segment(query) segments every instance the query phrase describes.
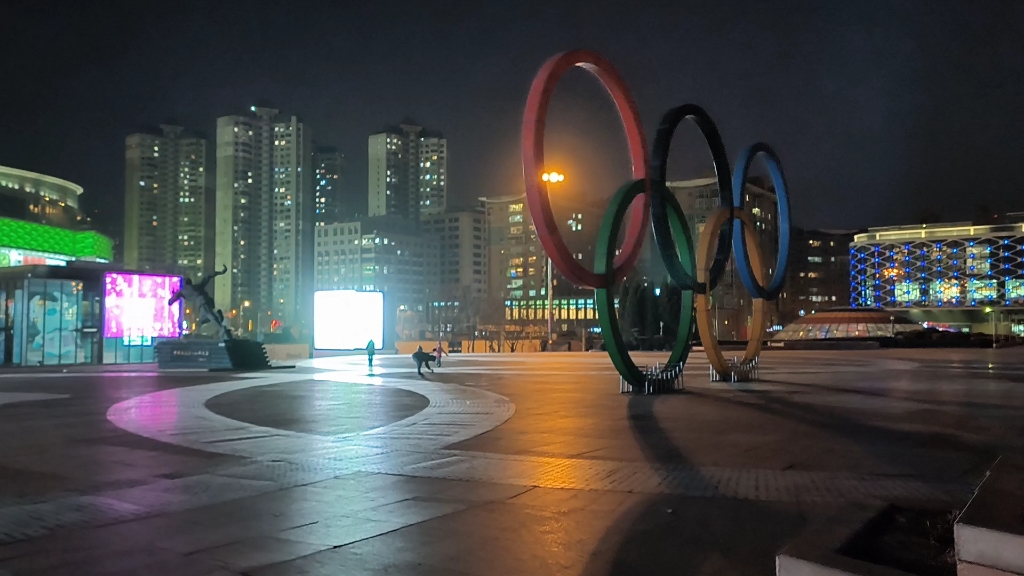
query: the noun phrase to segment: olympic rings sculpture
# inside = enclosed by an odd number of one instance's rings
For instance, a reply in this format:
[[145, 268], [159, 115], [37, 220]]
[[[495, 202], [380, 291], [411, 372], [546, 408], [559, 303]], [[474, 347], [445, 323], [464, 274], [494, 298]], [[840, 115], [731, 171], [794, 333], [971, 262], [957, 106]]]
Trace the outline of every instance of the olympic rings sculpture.
[[[614, 284], [628, 273], [640, 255], [650, 216], [657, 247], [671, 280], [683, 290], [678, 329], [666, 370], [679, 370], [688, 356], [694, 321], [712, 367], [723, 379], [757, 359], [766, 328], [766, 302], [774, 300], [781, 294], [787, 268], [790, 237], [790, 211], [786, 183], [779, 158], [767, 143], [759, 142], [743, 150], [731, 179], [729, 160], [717, 128], [710, 116], [696, 104], [686, 104], [670, 109], [660, 120], [649, 159], [645, 138], [634, 101], [620, 75], [606, 59], [585, 49], [559, 53], [547, 60], [533, 80], [525, 108], [522, 131], [522, 155], [527, 202], [539, 240], [556, 269], [571, 283], [596, 289], [595, 304], [608, 352], [622, 378], [633, 387], [643, 386], [648, 378], [660, 376], [643, 372], [630, 358], [618, 324], [613, 293]], [[594, 270], [588, 270], [574, 258], [558, 231], [544, 179], [544, 135], [548, 105], [557, 82], [564, 73], [577, 65], [594, 75], [611, 95], [625, 130], [634, 177], [615, 193], [598, 233]], [[667, 160], [672, 137], [680, 122], [691, 119], [702, 133], [710, 151], [718, 185], [721, 208], [710, 216], [696, 247], [682, 209], [666, 185]], [[739, 280], [754, 299], [751, 337], [740, 365], [730, 365], [723, 356], [708, 313], [711, 291], [718, 285], [734, 252]], [[779, 250], [772, 277], [767, 279], [753, 219], [744, 209], [744, 186], [752, 163], [759, 156], [764, 158], [777, 195]], [[624, 245], [617, 250], [614, 242], [625, 224]]]

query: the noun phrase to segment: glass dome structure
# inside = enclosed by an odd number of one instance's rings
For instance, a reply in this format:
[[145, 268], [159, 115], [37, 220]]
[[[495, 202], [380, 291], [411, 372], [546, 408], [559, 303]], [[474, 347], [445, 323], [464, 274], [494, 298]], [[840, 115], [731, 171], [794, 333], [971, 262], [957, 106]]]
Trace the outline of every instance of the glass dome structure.
[[771, 339], [775, 341], [889, 337], [904, 333], [922, 329], [921, 325], [898, 312], [874, 309], [847, 309], [826, 310], [802, 317], [775, 334]]

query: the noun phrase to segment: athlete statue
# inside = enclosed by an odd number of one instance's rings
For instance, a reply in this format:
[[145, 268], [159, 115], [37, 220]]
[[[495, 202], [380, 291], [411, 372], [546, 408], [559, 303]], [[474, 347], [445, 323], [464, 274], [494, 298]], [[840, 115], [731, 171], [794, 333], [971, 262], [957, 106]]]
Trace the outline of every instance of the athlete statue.
[[198, 312], [201, 326], [213, 322], [219, 329], [222, 340], [231, 340], [231, 334], [225, 325], [222, 311], [214, 308], [214, 300], [206, 291], [206, 287], [212, 279], [226, 273], [227, 269], [226, 264], [222, 269], [204, 277], [199, 283], [194, 284], [190, 278], [185, 278], [183, 287], [170, 298], [168, 305], [172, 305], [179, 300], [192, 301]]

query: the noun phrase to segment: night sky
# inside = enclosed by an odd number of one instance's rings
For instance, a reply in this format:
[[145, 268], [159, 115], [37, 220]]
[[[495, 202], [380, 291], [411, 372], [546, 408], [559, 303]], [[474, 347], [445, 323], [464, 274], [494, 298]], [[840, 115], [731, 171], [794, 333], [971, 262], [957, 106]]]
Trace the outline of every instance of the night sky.
[[[473, 2], [189, 3], [21, 2], [1, 7], [0, 164], [56, 175], [85, 186], [85, 207], [100, 209], [99, 222], [119, 232], [123, 200], [125, 135], [169, 121], [214, 137], [217, 116], [245, 113], [252, 104], [268, 103], [305, 121], [318, 143], [338, 146], [349, 157], [351, 190], [365, 195], [367, 135], [407, 117], [448, 136], [450, 189], [455, 204], [522, 191], [519, 134], [522, 109], [532, 76], [548, 55], [583, 46], [606, 55], [624, 75], [638, 104], [650, 139], [662, 111], [685, 101], [702, 104], [716, 119], [732, 159], [742, 147], [759, 139], [772, 143], [784, 161], [797, 223], [808, 227], [855, 228], [915, 222], [925, 214], [967, 220], [979, 204], [999, 211], [1024, 210], [1024, 172], [1019, 168], [1024, 138], [1024, 3], [1013, 1], [884, 0], [848, 2], [672, 1], [657, 7], [648, 2]], [[585, 72], [572, 72], [560, 86], [551, 112], [549, 160], [568, 176], [564, 193], [609, 196], [629, 174], [624, 141], [609, 99]], [[694, 128], [688, 128], [675, 142], [670, 178], [704, 175], [711, 165]]]

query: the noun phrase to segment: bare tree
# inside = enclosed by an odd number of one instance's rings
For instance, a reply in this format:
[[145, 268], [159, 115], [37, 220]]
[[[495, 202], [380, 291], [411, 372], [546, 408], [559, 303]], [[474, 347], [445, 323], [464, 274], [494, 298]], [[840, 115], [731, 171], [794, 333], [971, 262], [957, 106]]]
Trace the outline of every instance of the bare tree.
[[505, 328], [507, 321], [505, 317], [505, 307], [503, 302], [489, 301], [481, 304], [481, 308], [476, 317], [477, 326], [476, 327], [487, 344], [488, 352], [500, 352], [502, 347], [502, 340], [505, 335]]

